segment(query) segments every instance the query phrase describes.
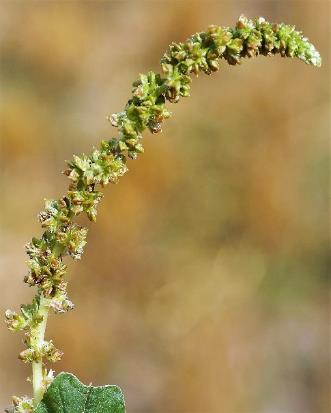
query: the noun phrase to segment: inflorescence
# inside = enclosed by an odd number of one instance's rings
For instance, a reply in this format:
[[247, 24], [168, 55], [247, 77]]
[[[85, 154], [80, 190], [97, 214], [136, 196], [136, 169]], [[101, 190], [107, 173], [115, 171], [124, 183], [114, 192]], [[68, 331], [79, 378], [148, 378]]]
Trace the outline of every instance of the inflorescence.
[[25, 331], [25, 348], [18, 357], [26, 363], [31, 363], [41, 368], [42, 373], [39, 393], [35, 390], [35, 400], [14, 397], [14, 412], [31, 412], [52, 379], [52, 370], [46, 371], [45, 361], [54, 362], [60, 359], [62, 354], [51, 341], [44, 340], [44, 332], [49, 308], [58, 314], [73, 309], [73, 304], [69, 299], [67, 293], [67, 283], [64, 278], [67, 267], [63, 260], [66, 255], [76, 260], [80, 259], [86, 242], [87, 229], [74, 222], [75, 217], [85, 212], [90, 221], [96, 221], [97, 207], [103, 195], [100, 188], [109, 183], [117, 183], [120, 177], [128, 171], [127, 158], [136, 159], [144, 150], [142, 144], [142, 132], [147, 128], [153, 133], [159, 133], [164, 120], [170, 117], [170, 113], [166, 107], [166, 101], [176, 103], [182, 98], [190, 95], [191, 74], [202, 72], [208, 75], [219, 70], [222, 59], [231, 65], [240, 64], [242, 59], [261, 55], [268, 56], [279, 54], [283, 57], [295, 57], [312, 66], [321, 66], [320, 55], [313, 45], [293, 26], [282, 24], [270, 24], [261, 17], [254, 20], [241, 16], [234, 28], [224, 28], [213, 25], [208, 27], [207, 31], [195, 34], [183, 43], [172, 43], [162, 58], [161, 63], [163, 75], [153, 73], [141, 74], [138, 80], [133, 83], [132, 95], [125, 107], [124, 111], [111, 115], [108, 119], [118, 131], [118, 136], [101, 142], [99, 149], [94, 149], [90, 155], [74, 156], [64, 173], [70, 180], [69, 189], [59, 200], [46, 200], [44, 209], [38, 216], [44, 232], [40, 238], [34, 238], [25, 246], [28, 257], [28, 272], [24, 279], [27, 285], [37, 287], [37, 293], [31, 304], [22, 305], [19, 313], [7, 310], [5, 316], [8, 328], [13, 331]]

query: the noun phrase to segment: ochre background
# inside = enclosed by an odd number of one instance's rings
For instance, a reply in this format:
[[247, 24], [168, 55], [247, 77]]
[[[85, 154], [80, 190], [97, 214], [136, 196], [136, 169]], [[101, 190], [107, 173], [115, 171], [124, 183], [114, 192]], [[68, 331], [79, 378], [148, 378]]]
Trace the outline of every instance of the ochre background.
[[[165, 123], [161, 136], [144, 135], [145, 154], [129, 165], [130, 171], [117, 186], [106, 187], [96, 225], [89, 225], [88, 244], [81, 263], [69, 263], [70, 295], [77, 308], [68, 314], [50, 317], [46, 336], [66, 353], [54, 370], [74, 372], [84, 383], [120, 385], [125, 393], [128, 413], [327, 413], [329, 404], [329, 284], [327, 274], [328, 256], [329, 76], [329, 1], [59, 1], [0, 1], [1, 82], [1, 250], [1, 312], [30, 301], [34, 292], [21, 282], [26, 272], [24, 245], [32, 236], [42, 233], [36, 218], [45, 198], [57, 198], [64, 192], [68, 180], [60, 174], [73, 153], [89, 152], [102, 138], [113, 137], [115, 132], [107, 122], [106, 115], [121, 110], [130, 94], [132, 80], [151, 69], [159, 72], [159, 59], [172, 40], [180, 41], [212, 24], [232, 26], [241, 13], [296, 24], [319, 49], [324, 59], [321, 70], [278, 57], [245, 61], [241, 67], [229, 67], [224, 63], [219, 73], [194, 79], [191, 97], [169, 107], [174, 116]], [[30, 384], [24, 382], [31, 370], [16, 359], [22, 347], [22, 335], [8, 332], [3, 323], [0, 327], [0, 408], [8, 405], [11, 394], [30, 394]]]

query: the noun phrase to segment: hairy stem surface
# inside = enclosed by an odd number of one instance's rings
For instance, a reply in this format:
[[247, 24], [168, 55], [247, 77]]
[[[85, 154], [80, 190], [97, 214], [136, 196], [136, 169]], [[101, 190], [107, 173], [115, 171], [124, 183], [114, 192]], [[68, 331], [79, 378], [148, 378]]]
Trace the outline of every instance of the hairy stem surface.
[[[41, 350], [44, 343], [44, 340], [47, 322], [49, 310], [49, 304], [48, 300], [41, 296], [40, 299], [40, 303], [38, 313], [42, 320], [35, 329], [32, 330], [31, 335], [31, 340], [36, 348]], [[42, 357], [37, 361], [32, 362], [32, 378], [34, 399], [34, 406], [36, 407], [41, 400], [43, 396], [45, 389], [44, 377], [43, 366], [43, 362]]]

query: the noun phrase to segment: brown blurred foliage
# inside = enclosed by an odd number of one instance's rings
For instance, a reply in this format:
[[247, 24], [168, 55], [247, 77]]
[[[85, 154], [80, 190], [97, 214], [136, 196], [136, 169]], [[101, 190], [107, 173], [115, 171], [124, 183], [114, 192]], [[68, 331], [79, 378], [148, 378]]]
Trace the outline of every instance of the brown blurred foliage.
[[[316, 69], [288, 59], [261, 57], [234, 68], [224, 65], [218, 74], [193, 80], [192, 97], [170, 107], [174, 116], [165, 124], [162, 136], [145, 135], [145, 154], [129, 165], [130, 171], [117, 186], [108, 187], [96, 224], [91, 227], [83, 261], [70, 266], [70, 292], [77, 309], [64, 316], [51, 316], [47, 333], [65, 353], [63, 361], [54, 368], [72, 372], [85, 382], [119, 384], [125, 393], [128, 413], [323, 413], [329, 411], [329, 365], [328, 197], [329, 137], [330, 5], [328, 1], [110, 1], [0, 1], [1, 82], [1, 311], [29, 301], [34, 293], [21, 282], [25, 273], [24, 243], [41, 232], [35, 217], [45, 198], [56, 198], [63, 193], [68, 181], [59, 173], [73, 153], [87, 152], [103, 138], [112, 137], [114, 132], [104, 118], [107, 114], [121, 110], [129, 95], [131, 82], [149, 69], [159, 71], [158, 61], [171, 40], [183, 40], [196, 31], [203, 30], [210, 24], [233, 25], [240, 13], [294, 24], [303, 31], [323, 54], [323, 68]], [[31, 371], [17, 360], [22, 338], [11, 333], [2, 325], [0, 332], [0, 406], [6, 406], [12, 394], [30, 394], [30, 386], [24, 379]]]

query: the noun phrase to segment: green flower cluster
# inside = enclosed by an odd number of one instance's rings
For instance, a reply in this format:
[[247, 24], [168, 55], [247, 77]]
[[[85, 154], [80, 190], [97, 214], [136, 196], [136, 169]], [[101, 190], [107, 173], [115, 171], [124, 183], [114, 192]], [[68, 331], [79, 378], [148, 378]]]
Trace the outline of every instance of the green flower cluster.
[[[50, 308], [57, 312], [64, 312], [72, 309], [73, 305], [67, 296], [67, 284], [64, 278], [66, 266], [63, 262], [64, 256], [69, 256], [76, 260], [81, 258], [86, 241], [87, 229], [73, 222], [75, 217], [84, 212], [92, 222], [96, 220], [98, 204], [103, 196], [98, 188], [110, 183], [117, 183], [119, 179], [127, 170], [127, 158], [136, 159], [144, 150], [141, 142], [143, 130], [148, 129], [153, 133], [161, 132], [161, 123], [171, 115], [165, 105], [167, 101], [178, 103], [180, 97], [188, 97], [190, 92], [191, 74], [202, 72], [208, 75], [218, 70], [222, 59], [231, 65], [239, 64], [243, 58], [264, 55], [279, 54], [284, 57], [296, 57], [308, 64], [321, 66], [321, 58], [314, 46], [299, 32], [292, 26], [281, 24], [270, 24], [261, 17], [252, 21], [242, 15], [234, 28], [224, 28], [217, 26], [210, 26], [207, 31], [195, 34], [183, 43], [172, 43], [161, 60], [163, 76], [150, 72], [140, 77], [133, 85], [132, 95], [123, 111], [110, 116], [109, 121], [118, 131], [118, 136], [102, 142], [99, 149], [94, 149], [90, 155], [74, 156], [64, 173], [70, 180], [69, 190], [60, 200], [46, 200], [44, 209], [38, 216], [44, 232], [41, 238], [33, 238], [26, 248], [29, 259], [28, 264], [29, 271], [24, 280], [29, 286], [36, 286], [38, 291], [31, 305], [22, 305], [20, 314], [7, 310], [6, 321], [10, 330], [24, 330], [26, 334], [26, 350], [20, 353], [20, 357], [24, 362], [39, 363], [43, 366], [43, 384], [47, 383], [47, 372], [43, 365], [43, 359], [53, 362], [61, 358], [61, 352], [55, 348], [52, 342], [43, 340], [44, 329], [40, 326], [46, 322], [46, 315]], [[31, 412], [30, 407], [25, 410], [19, 406], [32, 406], [29, 400], [16, 398], [15, 412]]]
[[37, 326], [42, 320], [41, 316], [38, 313], [38, 311], [40, 300], [39, 296], [35, 296], [31, 304], [21, 305], [21, 314], [18, 314], [8, 309], [5, 314], [7, 326], [11, 331], [26, 330], [29, 328], [33, 328]]
[[[29, 413], [33, 411], [33, 405], [32, 400], [26, 397], [19, 398], [19, 397], [14, 396], [13, 399], [14, 412], [17, 413]], [[7, 410], [4, 411], [7, 413], [12, 413], [12, 409], [11, 411]]]
[[189, 96], [191, 78], [190, 73], [197, 74], [201, 71], [209, 75], [220, 68], [220, 59], [224, 59], [231, 65], [240, 64], [243, 58], [256, 56], [260, 54], [265, 55], [272, 55], [279, 54], [284, 57], [296, 57], [308, 64], [316, 66], [321, 66], [321, 59], [317, 50], [300, 32], [296, 31], [294, 26], [282, 24], [271, 24], [261, 17], [254, 20], [249, 19], [242, 15], [234, 28], [224, 28], [213, 25], [209, 26], [206, 32], [198, 33], [194, 35], [184, 43], [173, 43], [161, 61], [163, 71], [166, 76], [165, 83], [167, 87], [166, 98], [172, 102], [177, 102], [179, 98]]

